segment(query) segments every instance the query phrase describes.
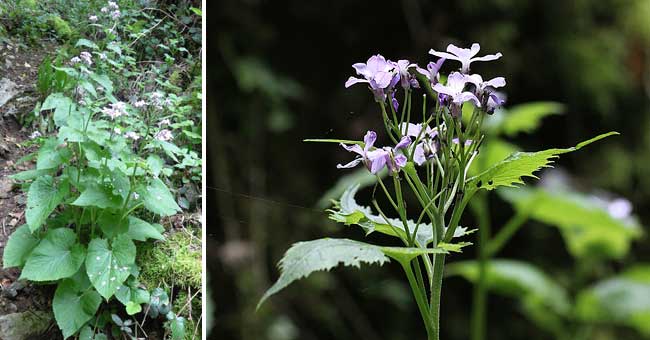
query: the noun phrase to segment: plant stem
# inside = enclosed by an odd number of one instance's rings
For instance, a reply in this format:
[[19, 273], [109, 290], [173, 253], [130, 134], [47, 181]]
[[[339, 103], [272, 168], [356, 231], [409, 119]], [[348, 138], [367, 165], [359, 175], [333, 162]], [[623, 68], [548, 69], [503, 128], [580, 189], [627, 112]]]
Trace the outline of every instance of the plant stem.
[[478, 238], [478, 266], [479, 270], [477, 280], [473, 288], [473, 301], [471, 325], [471, 340], [481, 340], [485, 339], [486, 333], [486, 311], [487, 301], [486, 272], [487, 266], [490, 256], [487, 251], [488, 242], [490, 231], [490, 219], [487, 196], [487, 192], [480, 192], [473, 202], [472, 207], [475, 211], [479, 223]]
[[432, 324], [433, 332], [433, 340], [440, 340], [439, 332], [440, 334], [440, 311], [441, 293], [445, 258], [445, 254], [436, 254], [434, 257], [433, 282], [433, 289], [431, 293], [430, 310], [430, 319]]
[[415, 298], [424, 323], [428, 338], [428, 340], [438, 340], [439, 338], [434, 335], [434, 330], [429, 322], [430, 318], [429, 311], [426, 304], [426, 295], [420, 290], [417, 282], [414, 276], [409, 262], [405, 261], [400, 263], [405, 271], [407, 277], [413, 294]]

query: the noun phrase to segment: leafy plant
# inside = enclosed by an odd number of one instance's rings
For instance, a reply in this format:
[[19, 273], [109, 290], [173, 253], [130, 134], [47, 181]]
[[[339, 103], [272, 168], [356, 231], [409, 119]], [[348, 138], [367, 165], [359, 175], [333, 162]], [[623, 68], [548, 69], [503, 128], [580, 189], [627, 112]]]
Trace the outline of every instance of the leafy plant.
[[[440, 339], [440, 299], [445, 259], [448, 254], [460, 251], [470, 243], [455, 240], [471, 231], [459, 226], [460, 219], [471, 198], [496, 188], [523, 184], [524, 177], [535, 177], [535, 172], [549, 165], [559, 155], [577, 150], [589, 144], [617, 133], [603, 134], [569, 148], [527, 153], [514, 153], [505, 158], [499, 157], [491, 165], [469, 173], [484, 141], [483, 124], [505, 100], [494, 89], [505, 86], [505, 78], [499, 77], [485, 81], [478, 74], [469, 74], [471, 62], [496, 60], [501, 57], [501, 53], [474, 58], [481, 47], [474, 43], [470, 50], [449, 45], [446, 52], [429, 51], [442, 59], [428, 64], [426, 70], [406, 60], [392, 62], [379, 55], [372, 56], [367, 62], [352, 65], [361, 78], [350, 77], [345, 87], [360, 83], [367, 84], [379, 106], [386, 136], [396, 145], [392, 147], [375, 147], [378, 136], [374, 131], [368, 131], [362, 141], [335, 139], [311, 139], [306, 141], [340, 143], [344, 149], [357, 155], [355, 159], [339, 168], [351, 168], [361, 163], [376, 179], [371, 207], [357, 204], [354, 198], [358, 185], [349, 187], [330, 211], [330, 218], [346, 225], [358, 225], [368, 234], [377, 232], [394, 237], [403, 243], [404, 247], [386, 247], [345, 239], [322, 239], [294, 244], [280, 261], [281, 277], [263, 296], [257, 308], [270, 296], [294, 281], [315, 271], [328, 270], [340, 264], [359, 267], [362, 262], [382, 264], [395, 259], [403, 268], [420, 312], [429, 339]], [[544, 113], [527, 111], [513, 118], [513, 122], [505, 131], [531, 128], [530, 120]], [[439, 71], [445, 59], [461, 62], [460, 72], [451, 72], [443, 84]], [[416, 200], [417, 219], [409, 219], [407, 212], [406, 187]], [[374, 196], [375, 190], [383, 193], [389, 209], [393, 209], [398, 217], [390, 218]], [[421, 117], [412, 110], [415, 94], [420, 88], [426, 91], [422, 101]], [[380, 172], [386, 168], [391, 186], [385, 184]], [[364, 178], [353, 177], [353, 181], [371, 182]]]

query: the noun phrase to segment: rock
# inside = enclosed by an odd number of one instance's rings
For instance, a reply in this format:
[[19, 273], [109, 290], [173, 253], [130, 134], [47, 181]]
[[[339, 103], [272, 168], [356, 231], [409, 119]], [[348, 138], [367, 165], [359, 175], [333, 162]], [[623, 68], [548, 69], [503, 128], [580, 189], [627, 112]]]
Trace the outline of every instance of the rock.
[[0, 179], [0, 198], [7, 198], [11, 196], [11, 194], [10, 194], [13, 189], [13, 183], [11, 179], [5, 177]]
[[12, 98], [19, 93], [17, 86], [14, 82], [7, 78], [2, 78], [0, 81], [0, 108]]
[[7, 340], [26, 340], [46, 332], [50, 326], [53, 320], [52, 312], [34, 311], [27, 311], [20, 313], [14, 313], [0, 316], [0, 339]]

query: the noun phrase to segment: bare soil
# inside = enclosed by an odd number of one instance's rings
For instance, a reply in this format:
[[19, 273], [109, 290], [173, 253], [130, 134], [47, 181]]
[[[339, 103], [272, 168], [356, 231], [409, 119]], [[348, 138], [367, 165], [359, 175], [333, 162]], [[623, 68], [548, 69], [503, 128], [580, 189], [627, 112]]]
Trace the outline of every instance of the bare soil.
[[[27, 131], [16, 121], [17, 117], [32, 111], [37, 99], [34, 86], [37, 78], [38, 68], [44, 56], [54, 50], [50, 42], [39, 47], [31, 47], [23, 46], [17, 43], [0, 43], [0, 78], [7, 78], [17, 85], [17, 94], [0, 108], [0, 264], [7, 240], [15, 229], [25, 223], [25, 212], [26, 195], [9, 176], [18, 172], [30, 169], [34, 166], [33, 161], [19, 162], [21, 158], [35, 151], [34, 147], [24, 145], [32, 131]], [[19, 281], [20, 271], [15, 268], [4, 269], [0, 265], [0, 315], [19, 312], [42, 310], [50, 312], [53, 293], [53, 286], [40, 285]], [[56, 327], [52, 324], [49, 334], [38, 335], [38, 338], [61, 339]]]

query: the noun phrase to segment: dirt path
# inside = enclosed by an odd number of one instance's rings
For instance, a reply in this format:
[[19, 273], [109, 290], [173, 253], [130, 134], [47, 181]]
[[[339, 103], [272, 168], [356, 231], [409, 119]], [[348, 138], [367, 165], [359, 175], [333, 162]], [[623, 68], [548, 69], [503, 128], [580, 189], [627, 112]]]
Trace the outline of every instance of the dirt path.
[[[16, 43], [0, 43], [0, 262], [8, 238], [15, 229], [26, 222], [24, 215], [26, 196], [14, 182], [8, 177], [13, 174], [31, 168], [35, 165], [31, 161], [19, 163], [19, 159], [34, 151], [35, 147], [28, 147], [23, 145], [32, 131], [27, 131], [17, 122], [17, 118], [32, 111], [38, 99], [35, 88], [39, 65], [46, 54], [54, 50], [51, 43], [40, 46], [29, 47]], [[8, 316], [13, 313], [41, 311], [51, 312], [52, 286], [38, 286], [17, 280], [20, 274], [18, 268], [4, 269], [0, 265], [0, 316]], [[40, 334], [39, 338], [60, 339], [55, 326], [51, 323], [48, 334]], [[0, 323], [0, 335], [3, 327], [11, 327]]]

